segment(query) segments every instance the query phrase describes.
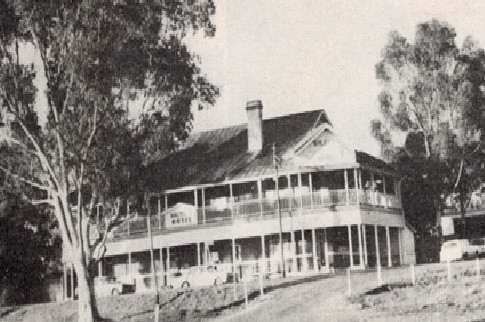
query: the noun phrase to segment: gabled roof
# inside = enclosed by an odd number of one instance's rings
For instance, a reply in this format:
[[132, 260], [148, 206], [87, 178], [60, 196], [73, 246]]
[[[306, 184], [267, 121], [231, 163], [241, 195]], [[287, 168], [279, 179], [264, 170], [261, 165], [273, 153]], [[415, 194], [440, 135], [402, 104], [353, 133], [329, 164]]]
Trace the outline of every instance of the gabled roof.
[[[307, 138], [311, 138], [313, 132], [323, 124], [331, 125], [323, 110], [316, 110], [263, 120], [263, 148], [258, 154], [248, 152], [247, 131], [246, 124], [233, 126], [191, 134], [179, 151], [147, 167], [147, 183], [152, 191], [158, 191], [196, 185], [248, 178], [252, 178], [274, 174], [272, 145], [275, 144], [277, 156], [293, 153], [296, 147]], [[295, 167], [291, 162], [283, 162], [281, 171]]]

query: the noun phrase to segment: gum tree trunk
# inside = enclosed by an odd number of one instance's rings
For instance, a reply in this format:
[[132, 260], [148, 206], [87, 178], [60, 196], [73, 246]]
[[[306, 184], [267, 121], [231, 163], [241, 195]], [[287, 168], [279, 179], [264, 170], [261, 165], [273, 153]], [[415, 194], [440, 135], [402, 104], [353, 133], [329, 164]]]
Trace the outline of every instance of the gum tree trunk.
[[87, 265], [81, 265], [81, 263], [75, 264], [75, 268], [77, 272], [78, 286], [78, 322], [94, 322], [98, 320], [99, 316], [96, 304], [96, 301], [94, 289], [94, 284], [93, 280], [90, 275]]
[[461, 238], [466, 238], [466, 225], [465, 216], [466, 210], [465, 205], [466, 207], [465, 200], [465, 194], [463, 184], [463, 182], [460, 182], [459, 192], [460, 204], [460, 216], [462, 225], [461, 234]]

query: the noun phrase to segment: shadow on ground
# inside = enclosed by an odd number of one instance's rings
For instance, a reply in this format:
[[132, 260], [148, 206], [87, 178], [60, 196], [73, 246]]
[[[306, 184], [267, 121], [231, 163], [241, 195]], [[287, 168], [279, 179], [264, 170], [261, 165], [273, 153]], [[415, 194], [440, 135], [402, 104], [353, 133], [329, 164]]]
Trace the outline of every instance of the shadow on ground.
[[[308, 277], [282, 282], [275, 285], [271, 285], [263, 288], [264, 294], [267, 294], [273, 291], [290, 287], [296, 285], [322, 280], [333, 276], [331, 275], [316, 275]], [[225, 311], [229, 309], [233, 309], [241, 306], [245, 304], [245, 297], [234, 301], [226, 305], [217, 307], [207, 312], [206, 316], [216, 316], [221, 315]], [[260, 292], [259, 289], [248, 293], [248, 301], [252, 301], [260, 296]]]
[[0, 310], [0, 318], [2, 318], [14, 312], [19, 308], [16, 307], [10, 307], [3, 310]]
[[413, 284], [409, 282], [401, 282], [403, 283], [398, 283], [384, 284], [375, 288], [371, 289], [364, 293], [364, 295], [376, 295], [381, 294], [385, 292], [389, 292], [395, 289], [404, 288], [413, 286]]

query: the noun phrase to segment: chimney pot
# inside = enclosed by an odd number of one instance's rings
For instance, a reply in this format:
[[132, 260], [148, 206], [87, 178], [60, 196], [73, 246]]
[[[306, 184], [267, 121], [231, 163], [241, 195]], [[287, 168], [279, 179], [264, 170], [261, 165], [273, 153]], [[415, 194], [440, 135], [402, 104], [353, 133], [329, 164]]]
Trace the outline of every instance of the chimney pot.
[[248, 120], [247, 126], [248, 136], [248, 151], [253, 152], [258, 152], [262, 150], [263, 144], [263, 127], [262, 112], [263, 106], [261, 100], [251, 100], [246, 103], [246, 107]]
[[260, 100], [251, 100], [246, 103], [246, 108], [247, 110], [256, 109], [261, 109], [263, 108], [262, 101]]

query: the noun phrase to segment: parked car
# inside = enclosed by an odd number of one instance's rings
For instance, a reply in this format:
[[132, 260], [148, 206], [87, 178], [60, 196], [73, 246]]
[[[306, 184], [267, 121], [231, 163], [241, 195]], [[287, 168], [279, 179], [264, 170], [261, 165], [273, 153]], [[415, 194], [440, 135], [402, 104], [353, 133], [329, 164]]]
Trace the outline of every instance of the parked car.
[[104, 276], [99, 276], [101, 277], [96, 277], [95, 282], [95, 290], [96, 296], [101, 297], [112, 296], [129, 293], [134, 291], [134, 285], [132, 285], [119, 281], [112, 277]]
[[227, 279], [227, 273], [218, 270], [217, 266], [202, 266], [200, 267], [193, 267], [189, 269], [184, 273], [176, 274], [172, 279], [171, 283], [174, 288], [184, 288], [197, 287], [217, 285], [221, 285], [225, 283]]
[[467, 259], [479, 257], [485, 255], [485, 239], [481, 238], [480, 238], [470, 240], [466, 239], [459, 239], [451, 240], [444, 242], [441, 248], [440, 255], [440, 261], [443, 262], [463, 259]]

